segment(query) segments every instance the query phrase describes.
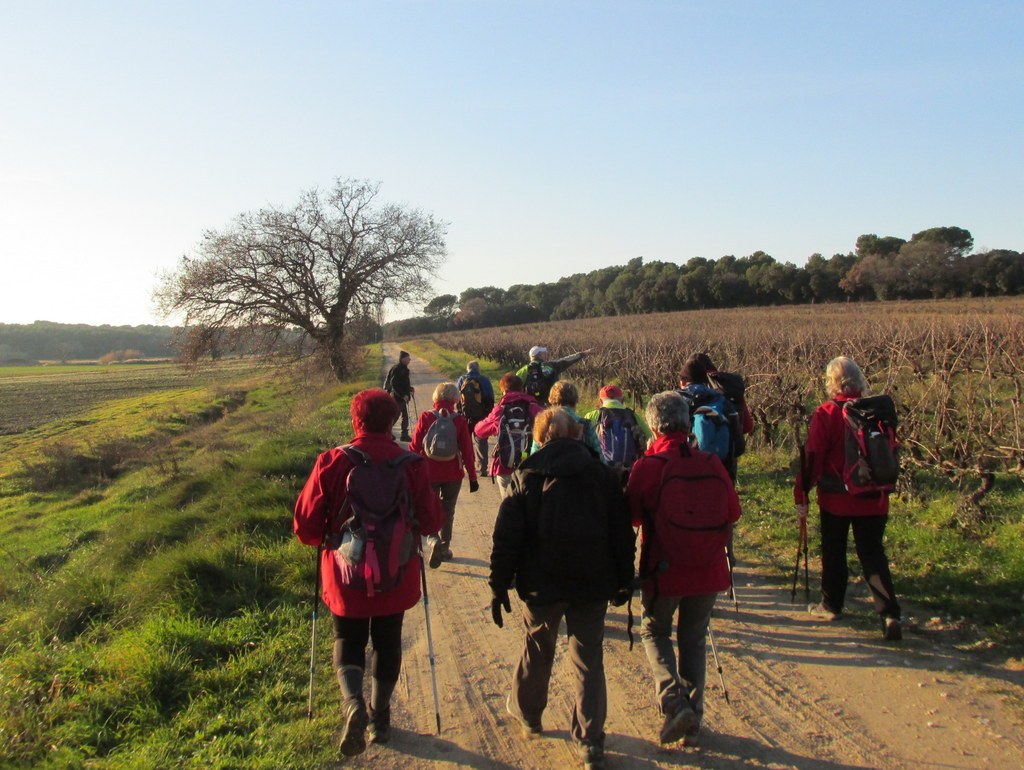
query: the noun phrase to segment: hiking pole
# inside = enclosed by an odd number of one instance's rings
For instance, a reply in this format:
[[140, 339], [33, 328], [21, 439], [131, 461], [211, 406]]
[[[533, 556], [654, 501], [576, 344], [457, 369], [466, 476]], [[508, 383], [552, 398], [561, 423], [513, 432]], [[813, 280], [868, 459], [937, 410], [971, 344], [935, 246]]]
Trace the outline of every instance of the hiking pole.
[[432, 638], [429, 610], [429, 602], [427, 589], [426, 572], [425, 562], [421, 554], [421, 577], [423, 597], [423, 601], [428, 647], [428, 655], [431, 674], [431, 678], [437, 733], [439, 736], [441, 733], [441, 723], [436, 675], [435, 659]]
[[707, 632], [711, 647], [715, 664], [726, 703], [730, 703], [729, 695], [725, 683], [722, 665], [720, 662], [709, 617], [707, 628]]
[[307, 720], [313, 720], [313, 691], [316, 656], [316, 630], [320, 600], [319, 591], [321, 576], [321, 560], [323, 545], [317, 547], [316, 560], [316, 575], [313, 595], [312, 614], [312, 626], [310, 656], [308, 705], [307, 710]]
[[797, 550], [792, 583], [791, 596], [791, 604], [795, 603], [796, 592], [799, 573], [801, 551], [804, 547], [804, 541], [806, 530], [806, 525], [801, 523]]
[[805, 590], [805, 602], [809, 603], [810, 599], [809, 584], [808, 549], [808, 536], [806, 520], [804, 520], [801, 527], [802, 543], [803, 547]]
[[738, 613], [738, 600], [736, 595], [734, 579], [733, 562], [727, 545], [726, 547], [727, 562], [729, 569], [729, 576], [730, 580], [729, 591], [729, 598], [733, 599], [734, 607], [734, 611]]

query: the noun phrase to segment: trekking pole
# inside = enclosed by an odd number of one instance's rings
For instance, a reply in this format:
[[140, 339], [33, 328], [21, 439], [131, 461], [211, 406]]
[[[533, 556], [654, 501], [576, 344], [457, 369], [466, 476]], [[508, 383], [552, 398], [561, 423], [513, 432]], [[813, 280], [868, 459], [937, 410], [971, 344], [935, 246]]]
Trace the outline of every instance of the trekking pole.
[[729, 576], [730, 580], [729, 591], [729, 598], [733, 599], [734, 607], [734, 611], [738, 613], [738, 601], [735, 589], [733, 564], [732, 559], [730, 556], [728, 547], [726, 546], [727, 563], [729, 568]]
[[804, 547], [805, 525], [801, 524], [793, 576], [791, 594], [791, 604], [795, 603], [795, 601], [800, 564], [801, 552]]
[[806, 520], [802, 524], [801, 531], [803, 548], [805, 588], [805, 602], [809, 603], [810, 599], [809, 582], [808, 551], [808, 536]]
[[411, 398], [414, 409], [414, 422], [418, 422], [419, 412], [414, 393], [411, 393]]
[[320, 600], [319, 591], [321, 576], [321, 560], [323, 545], [317, 547], [316, 560], [316, 575], [313, 595], [312, 614], [312, 626], [310, 656], [308, 705], [307, 710], [307, 720], [313, 720], [313, 691], [316, 656], [316, 630]]
[[431, 675], [431, 679], [437, 731], [437, 735], [441, 735], [441, 723], [436, 675], [435, 661], [430, 621], [425, 562], [421, 555], [421, 578], [423, 594], [423, 601], [428, 647], [428, 655]]
[[729, 695], [725, 683], [722, 665], [720, 662], [711, 626], [710, 619], [709, 620], [707, 630], [708, 637], [711, 645], [714, 660], [726, 703], [730, 703]]

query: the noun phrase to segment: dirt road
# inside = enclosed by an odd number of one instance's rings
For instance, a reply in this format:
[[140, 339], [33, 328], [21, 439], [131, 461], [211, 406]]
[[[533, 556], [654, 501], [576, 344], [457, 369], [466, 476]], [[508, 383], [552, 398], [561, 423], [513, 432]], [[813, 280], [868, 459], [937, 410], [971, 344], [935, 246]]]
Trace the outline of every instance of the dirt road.
[[[883, 643], [878, 633], [811, 619], [802, 604], [790, 605], [790, 592], [777, 575], [761, 574], [756, 564], [740, 563], [736, 575], [739, 611], [722, 595], [712, 623], [729, 697], [727, 704], [710, 655], [704, 732], [699, 748], [661, 747], [656, 743], [659, 723], [646, 657], [639, 641], [629, 652], [624, 608], [609, 611], [605, 647], [609, 703], [606, 750], [610, 770], [665, 767], [842, 770], [857, 768], [1024, 768], [1024, 736], [1020, 716], [1006, 704], [1006, 693], [1021, 688], [1020, 673], [978, 665], [946, 642], [925, 634], [907, 633], [903, 643]], [[404, 666], [393, 709], [396, 732], [388, 747], [373, 747], [344, 766], [375, 768], [572, 768], [581, 766], [568, 739], [571, 688], [561, 640], [541, 739], [525, 740], [505, 712], [505, 700], [523, 639], [519, 608], [514, 596], [512, 617], [502, 630], [491, 624], [487, 580], [491, 532], [499, 500], [497, 488], [485, 479], [476, 495], [464, 485], [459, 501], [452, 547], [456, 558], [427, 574], [443, 733], [437, 737], [422, 604], [406, 614]], [[411, 365], [420, 410], [430, 408], [429, 396], [441, 375], [415, 357]], [[852, 611], [866, 615], [867, 604]]]

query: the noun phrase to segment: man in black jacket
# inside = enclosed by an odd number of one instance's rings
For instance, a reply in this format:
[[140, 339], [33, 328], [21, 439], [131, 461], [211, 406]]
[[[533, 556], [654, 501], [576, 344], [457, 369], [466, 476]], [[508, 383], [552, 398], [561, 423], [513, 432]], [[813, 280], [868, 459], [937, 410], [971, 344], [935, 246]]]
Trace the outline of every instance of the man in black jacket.
[[391, 394], [399, 405], [401, 417], [401, 441], [407, 442], [411, 440], [408, 430], [409, 423], [408, 404], [414, 392], [414, 388], [411, 384], [409, 365], [411, 358], [409, 353], [401, 350], [398, 362], [388, 372], [384, 385], [384, 390]]
[[513, 582], [523, 603], [527, 636], [506, 708], [528, 734], [540, 734], [560, 620], [565, 617], [569, 642], [569, 655], [576, 677], [575, 702], [570, 731], [580, 750], [586, 768], [604, 768], [603, 744], [607, 702], [603, 664], [603, 633], [608, 601], [621, 604], [628, 600], [634, 573], [635, 537], [618, 477], [579, 439], [579, 426], [565, 410], [556, 408], [540, 413], [534, 424], [534, 438], [542, 448], [526, 459], [513, 476], [511, 495], [501, 503], [494, 530], [489, 584], [492, 590], [492, 614], [495, 624], [503, 626], [502, 608], [510, 612], [508, 592]]

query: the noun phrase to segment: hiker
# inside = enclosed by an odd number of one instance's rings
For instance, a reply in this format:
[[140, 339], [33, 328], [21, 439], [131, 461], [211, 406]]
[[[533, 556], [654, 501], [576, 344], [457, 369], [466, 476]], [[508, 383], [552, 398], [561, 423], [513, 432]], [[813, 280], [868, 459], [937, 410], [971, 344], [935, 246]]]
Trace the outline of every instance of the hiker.
[[444, 561], [449, 561], [454, 557], [450, 547], [456, 506], [464, 475], [463, 466], [468, 474], [470, 491], [474, 493], [479, 490], [471, 440], [466, 417], [455, 410], [459, 392], [454, 382], [438, 384], [433, 393], [433, 408], [420, 414], [408, 449], [425, 457], [431, 485], [439, 497], [444, 514], [444, 521], [439, 534], [428, 537], [427, 544], [428, 565], [435, 570]]
[[625, 406], [623, 402], [623, 393], [619, 385], [609, 384], [602, 387], [599, 392], [602, 406], [584, 415], [595, 427], [595, 431], [599, 440], [599, 449], [604, 461], [618, 472], [624, 487], [631, 468], [635, 461], [643, 452], [650, 438], [650, 433], [631, 408]]
[[[706, 661], [706, 637], [712, 609], [719, 592], [729, 589], [730, 577], [725, 548], [733, 524], [741, 515], [737, 493], [719, 457], [690, 446], [690, 409], [678, 392], [670, 391], [652, 396], [644, 412], [654, 438], [645, 455], [633, 465], [626, 491], [633, 526], [641, 528], [642, 539], [640, 565], [642, 612], [641, 635], [654, 679], [656, 701], [664, 718], [658, 741], [663, 744], [685, 739], [690, 745], [697, 742], [703, 716]], [[676, 650], [672, 642], [673, 624], [676, 628]]]
[[[578, 401], [578, 390], [573, 383], [560, 380], [553, 385], [549, 395], [551, 405], [563, 408], [582, 428], [580, 440], [592, 451], [596, 457], [603, 460], [599, 440], [592, 421], [584, 417], [579, 416], [575, 411]], [[531, 453], [536, 452], [541, 446], [535, 439], [532, 444]]]
[[505, 706], [527, 736], [541, 734], [560, 621], [565, 618], [568, 641], [568, 652], [575, 677], [575, 700], [569, 733], [580, 751], [586, 768], [603, 768], [607, 701], [603, 662], [604, 623], [609, 599], [619, 607], [629, 599], [634, 572], [635, 537], [617, 476], [590, 453], [579, 439], [580, 426], [565, 409], [552, 407], [537, 417], [532, 434], [542, 448], [526, 459], [513, 476], [511, 494], [502, 501], [494, 527], [489, 582], [492, 592], [492, 618], [499, 627], [503, 627], [502, 609], [511, 612], [508, 591], [514, 585], [522, 601], [526, 639]]
[[[350, 411], [355, 438], [350, 444], [321, 453], [295, 504], [293, 528], [301, 543], [320, 548], [322, 598], [333, 616], [334, 634], [333, 663], [341, 689], [343, 726], [340, 747], [342, 755], [351, 756], [364, 751], [368, 732], [370, 742], [386, 743], [390, 736], [390, 698], [400, 675], [402, 656], [401, 630], [405, 611], [419, 602], [421, 559], [415, 548], [421, 536], [436, 533], [443, 522], [437, 495], [431, 490], [427, 467], [420, 457], [401, 448], [390, 434], [400, 412], [395, 398], [379, 388], [360, 392], [352, 399]], [[381, 583], [375, 592], [373, 574], [364, 572], [373, 545], [387, 551], [389, 543], [372, 536], [353, 512], [363, 508], [363, 502], [387, 506], [385, 500], [376, 500], [382, 489], [390, 494], [388, 499], [408, 499], [406, 510], [392, 510], [374, 532], [387, 532], [413, 549], [403, 567], [400, 557], [380, 564]], [[398, 470], [390, 489], [372, 484], [374, 478], [356, 474], [356, 464], [366, 462], [374, 469], [387, 461]], [[373, 646], [369, 711], [362, 692], [368, 639]], [[362, 562], [352, 545], [362, 541]], [[401, 486], [404, 481], [409, 495], [397, 494]], [[384, 586], [384, 577], [390, 578], [393, 585]]]
[[515, 373], [522, 379], [524, 391], [532, 395], [543, 407], [548, 404], [550, 389], [559, 378], [563, 371], [590, 353], [589, 349], [554, 360], [549, 360], [549, 353], [547, 348], [543, 346], [534, 346], [529, 351], [530, 362]]
[[707, 367], [711, 360], [704, 354], [696, 354], [685, 363], [680, 374], [680, 394], [689, 402], [691, 409], [691, 426], [699, 449], [717, 454], [725, 466], [731, 479], [735, 484], [737, 472], [737, 458], [745, 451], [744, 426], [743, 417], [731, 400], [720, 390], [712, 386]]
[[401, 430], [400, 441], [409, 442], [411, 438], [408, 432], [409, 421], [408, 406], [410, 400], [414, 394], [415, 388], [411, 385], [409, 365], [411, 357], [407, 351], [400, 351], [399, 362], [391, 367], [386, 377], [384, 389], [393, 396], [399, 406], [401, 417]]
[[875, 610], [881, 618], [883, 639], [898, 640], [902, 639], [901, 615], [883, 542], [889, 508], [888, 493], [851, 495], [844, 488], [843, 471], [846, 460], [846, 430], [843, 409], [846, 403], [866, 395], [867, 383], [860, 367], [849, 357], [841, 356], [829, 361], [825, 373], [825, 387], [829, 400], [821, 404], [812, 415], [805, 448], [805, 467], [800, 469], [793, 491], [799, 521], [807, 522], [809, 489], [816, 485], [820, 519], [821, 543], [821, 601], [808, 609], [817, 618], [832, 621], [841, 620], [848, 582], [847, 548], [848, 534], [851, 528], [864, 579], [872, 593]]
[[504, 498], [509, 492], [511, 475], [529, 451], [534, 419], [543, 409], [532, 396], [524, 392], [522, 380], [515, 373], [507, 372], [498, 383], [503, 396], [487, 416], [475, 425], [474, 433], [477, 438], [497, 437], [495, 447], [491, 454], [489, 473]]
[[691, 381], [709, 385], [723, 393], [736, 407], [740, 417], [741, 431], [743, 435], [748, 435], [753, 432], [755, 425], [745, 398], [745, 390], [746, 386], [743, 376], [737, 373], [720, 371], [706, 352], [693, 353], [684, 365], [684, 371], [690, 366], [693, 376]]
[[[467, 363], [467, 374], [461, 375], [456, 384], [460, 394], [459, 411], [466, 417], [471, 434], [478, 422], [488, 415], [494, 407], [494, 392], [491, 380], [480, 372], [478, 361], [472, 360]], [[478, 476], [483, 477], [487, 476], [488, 438], [479, 438], [473, 435], [476, 467]]]

